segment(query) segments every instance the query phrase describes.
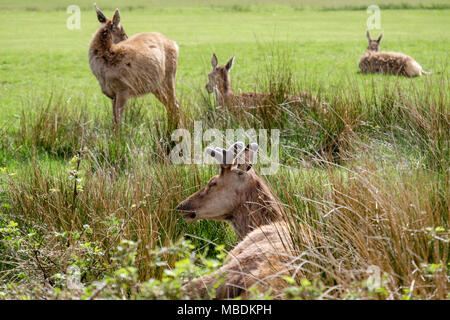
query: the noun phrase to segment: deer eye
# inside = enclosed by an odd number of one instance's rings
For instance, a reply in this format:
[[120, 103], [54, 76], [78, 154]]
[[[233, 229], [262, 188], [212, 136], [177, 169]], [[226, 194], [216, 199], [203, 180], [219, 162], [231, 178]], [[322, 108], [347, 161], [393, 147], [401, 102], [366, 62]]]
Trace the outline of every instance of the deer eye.
[[211, 183], [210, 182], [210, 187], [216, 186], [218, 184], [215, 182]]

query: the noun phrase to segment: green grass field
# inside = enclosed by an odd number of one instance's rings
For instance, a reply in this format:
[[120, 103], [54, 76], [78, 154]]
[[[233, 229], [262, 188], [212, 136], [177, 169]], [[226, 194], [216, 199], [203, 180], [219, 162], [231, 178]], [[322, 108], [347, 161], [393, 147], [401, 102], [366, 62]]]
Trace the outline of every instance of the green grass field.
[[[364, 10], [343, 11], [297, 10], [292, 7], [256, 7], [255, 11], [243, 12], [227, 10], [221, 7], [189, 7], [155, 8], [147, 7], [130, 11], [123, 4], [122, 21], [129, 36], [141, 32], [160, 31], [176, 41], [181, 46], [177, 84], [181, 96], [204, 90], [206, 75], [210, 70], [210, 57], [214, 51], [223, 63], [232, 56], [236, 54], [236, 64], [232, 74], [235, 89], [249, 90], [255, 88], [255, 78], [261, 70], [261, 64], [274, 44], [289, 51], [292, 56], [297, 75], [309, 82], [327, 87], [339, 85], [344, 75], [359, 81], [364, 77], [358, 74], [357, 61], [366, 47], [365, 24], [368, 16]], [[90, 40], [98, 25], [94, 11], [90, 9], [81, 13], [81, 30], [70, 30], [66, 28], [66, 20], [69, 15], [64, 10], [52, 11], [3, 10], [8, 18], [0, 22], [1, 51], [0, 74], [2, 98], [0, 102], [1, 114], [0, 121], [10, 123], [15, 120], [22, 109], [34, 108], [30, 102], [37, 98], [46, 100], [56, 87], [68, 97], [83, 97], [91, 110], [109, 108], [109, 101], [103, 97], [96, 81], [89, 69], [87, 52]], [[426, 69], [438, 74], [447, 73], [450, 21], [449, 10], [384, 10], [382, 14], [382, 27], [385, 33], [382, 49], [389, 51], [401, 51], [414, 57]], [[107, 14], [112, 15], [113, 11], [108, 9]], [[54, 9], [47, 4], [47, 10]]]
[[[366, 47], [367, 2], [358, 0], [282, 1], [208, 1], [204, 0], [132, 1], [116, 0], [98, 5], [109, 18], [117, 6], [121, 11], [121, 22], [129, 36], [137, 33], [157, 31], [176, 41], [180, 48], [177, 88], [185, 127], [191, 130], [195, 120], [204, 120], [205, 127], [228, 128], [251, 127], [281, 130], [280, 169], [277, 174], [265, 177], [293, 219], [314, 229], [317, 237], [311, 242], [334, 248], [331, 260], [310, 257], [313, 267], [303, 277], [322, 282], [323, 288], [308, 294], [303, 290], [292, 290], [288, 298], [314, 298], [437, 299], [448, 298], [448, 227], [449, 139], [450, 126], [449, 95], [450, 2], [446, 1], [377, 1], [381, 8], [381, 28], [384, 33], [381, 51], [401, 51], [415, 58], [431, 75], [413, 79], [382, 75], [359, 74], [358, 61]], [[166, 283], [181, 283], [182, 275], [166, 276], [160, 266], [148, 265], [156, 254], [148, 250], [172, 245], [185, 234], [192, 234], [196, 252], [214, 260], [213, 246], [208, 241], [231, 248], [237, 241], [227, 224], [204, 221], [188, 226], [173, 211], [177, 203], [206, 183], [216, 171], [214, 166], [172, 166], [163, 151], [166, 110], [152, 95], [129, 101], [120, 137], [113, 134], [110, 100], [103, 95], [88, 65], [88, 44], [99, 26], [91, 1], [0, 1], [0, 163], [0, 298], [60, 298], [89, 296], [102, 279], [139, 289], [147, 279], [171, 279], [161, 284], [152, 283], [152, 294], [130, 288], [129, 298], [179, 298], [181, 293]], [[312, 110], [291, 107], [244, 114], [216, 109], [205, 90], [212, 52], [217, 54], [220, 65], [236, 55], [231, 75], [234, 91], [271, 91], [270, 82], [292, 93], [298, 90], [309, 91], [328, 103], [329, 112], [324, 115]], [[365, 284], [366, 276], [357, 272], [375, 264], [392, 279], [379, 291], [371, 291]], [[70, 264], [82, 269], [85, 292], [69, 291], [56, 275], [64, 274]], [[132, 241], [126, 267], [136, 267], [126, 280], [120, 280], [115, 271], [125, 266], [113, 259], [125, 254], [116, 248], [125, 238]], [[66, 26], [68, 4], [81, 6], [81, 29], [69, 30]], [[164, 251], [159, 253], [170, 270], [181, 256]], [[49, 294], [30, 289], [43, 282], [63, 291]], [[121, 298], [112, 285], [105, 293], [104, 298]], [[67, 171], [77, 165], [78, 185]], [[41, 259], [33, 258], [32, 251], [38, 249]], [[300, 275], [295, 280], [300, 288], [303, 284]], [[195, 275], [211, 270], [201, 267]], [[332, 286], [328, 296], [319, 295]], [[337, 277], [339, 267], [346, 271]], [[341, 233], [349, 238], [342, 243]], [[327, 218], [334, 211], [338, 217]], [[72, 158], [81, 151], [81, 158]]]

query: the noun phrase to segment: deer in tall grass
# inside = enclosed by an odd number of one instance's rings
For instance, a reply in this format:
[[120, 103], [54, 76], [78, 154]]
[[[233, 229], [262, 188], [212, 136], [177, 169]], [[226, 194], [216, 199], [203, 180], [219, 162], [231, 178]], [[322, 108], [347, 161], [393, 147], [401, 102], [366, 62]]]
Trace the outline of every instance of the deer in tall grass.
[[[206, 85], [206, 89], [210, 94], [214, 93], [216, 101], [220, 106], [237, 106], [237, 105], [250, 107], [255, 106], [270, 105], [274, 103], [273, 97], [267, 93], [260, 93], [252, 92], [235, 94], [232, 89], [230, 74], [231, 69], [232, 69], [235, 57], [233, 56], [225, 65], [219, 66], [217, 57], [214, 53], [211, 59], [212, 70], [208, 75], [208, 82]], [[287, 102], [298, 103], [317, 106], [320, 105], [318, 99], [312, 94], [304, 92], [300, 92], [295, 95], [286, 95], [282, 98]]]
[[176, 43], [160, 33], [140, 33], [128, 38], [120, 22], [120, 14], [117, 8], [112, 19], [107, 19], [94, 3], [98, 21], [102, 24], [91, 41], [89, 52], [89, 64], [101, 87], [103, 93], [112, 100], [112, 105], [115, 125], [120, 124], [122, 114], [126, 105], [127, 99], [144, 95], [151, 92], [166, 106], [169, 122], [169, 130], [175, 128], [179, 121], [179, 107], [175, 92], [175, 79], [178, 62], [178, 47]]
[[254, 154], [259, 146], [255, 143], [250, 144], [245, 148], [243, 142], [237, 142], [227, 150], [219, 148], [207, 148], [206, 153], [216, 159], [220, 166], [220, 173], [212, 178], [205, 187], [190, 196], [178, 205], [177, 209], [183, 216], [186, 221], [194, 221], [202, 219], [207, 219], [225, 221], [230, 222], [240, 241], [238, 245], [227, 255], [224, 265], [217, 271], [193, 280], [186, 284], [184, 288], [191, 298], [206, 298], [218, 280], [223, 277], [224, 282], [218, 286], [214, 296], [219, 299], [239, 296], [248, 294], [248, 289], [254, 286], [264, 290], [270, 289], [274, 293], [280, 293], [286, 284], [280, 275], [287, 275], [286, 261], [292, 244], [288, 227], [284, 219], [284, 212], [282, 207], [262, 178], [257, 175], [252, 165]]
[[359, 61], [359, 67], [363, 73], [383, 73], [399, 75], [410, 77], [421, 76], [425, 74], [431, 74], [431, 72], [424, 71], [420, 64], [411, 57], [402, 53], [392, 52], [379, 52], [379, 46], [383, 36], [382, 34], [375, 40], [371, 39], [369, 31], [367, 31], [366, 36], [368, 40], [368, 45], [367, 49]]

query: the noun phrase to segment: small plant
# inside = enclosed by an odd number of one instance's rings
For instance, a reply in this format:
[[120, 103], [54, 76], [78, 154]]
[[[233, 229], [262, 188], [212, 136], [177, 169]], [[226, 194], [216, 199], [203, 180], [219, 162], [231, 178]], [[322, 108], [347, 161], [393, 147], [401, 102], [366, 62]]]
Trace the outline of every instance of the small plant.
[[305, 278], [300, 279], [300, 284], [295, 286], [296, 282], [292, 277], [284, 277], [285, 281], [292, 285], [285, 289], [285, 299], [302, 299], [300, 300], [309, 299], [314, 299], [321, 298], [324, 294], [325, 290], [325, 286], [317, 279], [315, 279], [311, 282]]

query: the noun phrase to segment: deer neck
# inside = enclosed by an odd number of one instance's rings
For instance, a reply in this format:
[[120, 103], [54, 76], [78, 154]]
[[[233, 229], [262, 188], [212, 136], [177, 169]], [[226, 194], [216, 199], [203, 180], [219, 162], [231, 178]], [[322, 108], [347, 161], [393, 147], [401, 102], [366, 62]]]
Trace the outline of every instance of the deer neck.
[[245, 195], [246, 199], [243, 204], [237, 207], [229, 221], [233, 227], [235, 232], [241, 240], [249, 233], [259, 227], [281, 220], [282, 216], [282, 210], [277, 201], [268, 188], [264, 185], [258, 185], [258, 189], [250, 193]]
[[111, 34], [106, 28], [102, 28], [98, 30], [93, 39], [90, 46], [90, 53], [89, 51], [91, 57], [101, 57], [106, 62], [111, 61], [114, 56], [113, 44]]
[[224, 79], [224, 81], [218, 84], [215, 88], [215, 94], [216, 100], [219, 104], [224, 105], [222, 104], [227, 104], [231, 101], [234, 96], [232, 89], [231, 83], [229, 79]]

